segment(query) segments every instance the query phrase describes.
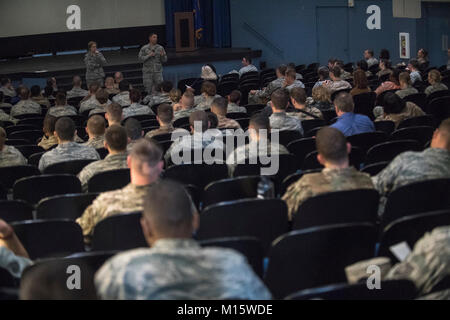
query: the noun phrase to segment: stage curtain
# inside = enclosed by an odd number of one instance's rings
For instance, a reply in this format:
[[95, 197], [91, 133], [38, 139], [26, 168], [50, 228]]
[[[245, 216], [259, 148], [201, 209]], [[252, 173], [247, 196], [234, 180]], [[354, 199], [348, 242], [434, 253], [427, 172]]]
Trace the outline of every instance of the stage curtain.
[[[203, 36], [198, 42], [198, 47], [216, 47], [218, 48], [231, 46], [231, 32], [230, 7], [229, 0], [200, 0], [200, 12], [204, 26]], [[167, 47], [175, 47], [174, 13], [177, 12], [185, 12], [193, 10], [193, 0], [165, 0], [166, 32]]]

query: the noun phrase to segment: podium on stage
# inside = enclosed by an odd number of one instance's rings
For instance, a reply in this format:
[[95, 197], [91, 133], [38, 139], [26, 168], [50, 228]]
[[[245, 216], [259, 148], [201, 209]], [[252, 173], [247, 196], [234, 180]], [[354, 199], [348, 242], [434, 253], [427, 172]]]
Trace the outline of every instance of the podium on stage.
[[194, 25], [194, 16], [193, 12], [178, 12], [174, 14], [175, 26], [175, 38], [176, 52], [185, 52], [194, 51], [198, 48], [196, 48]]

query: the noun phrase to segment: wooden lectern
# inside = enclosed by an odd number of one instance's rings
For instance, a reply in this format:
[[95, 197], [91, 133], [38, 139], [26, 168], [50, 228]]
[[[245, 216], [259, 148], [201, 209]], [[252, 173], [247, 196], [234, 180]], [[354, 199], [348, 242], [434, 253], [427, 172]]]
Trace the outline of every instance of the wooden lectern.
[[194, 16], [193, 12], [178, 12], [174, 14], [175, 22], [175, 32], [176, 52], [182, 52], [195, 51], [196, 47], [194, 25]]

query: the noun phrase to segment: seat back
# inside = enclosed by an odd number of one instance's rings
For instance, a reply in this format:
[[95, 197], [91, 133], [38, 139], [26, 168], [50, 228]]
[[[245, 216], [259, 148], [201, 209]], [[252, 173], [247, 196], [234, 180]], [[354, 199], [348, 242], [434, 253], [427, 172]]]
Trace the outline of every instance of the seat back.
[[48, 166], [44, 169], [44, 174], [67, 174], [78, 175], [84, 167], [91, 163], [95, 161], [96, 160], [88, 160], [82, 159], [84, 160], [74, 160], [56, 163]]
[[33, 218], [33, 207], [27, 203], [23, 201], [19, 200], [0, 200], [0, 218], [8, 223], [19, 221], [32, 220]]
[[388, 120], [384, 120], [382, 121], [376, 121], [374, 122], [375, 128], [377, 132], [383, 132], [389, 135], [395, 130], [395, 123], [392, 121]]
[[359, 148], [365, 153], [372, 147], [376, 145], [387, 141], [388, 137], [386, 133], [377, 131], [378, 132], [371, 132], [359, 134], [347, 137], [347, 141], [353, 146]]
[[299, 290], [311, 288], [335, 283], [346, 282], [345, 267], [362, 260], [373, 257], [376, 237], [376, 227], [368, 223], [361, 223], [357, 224], [348, 224], [325, 226], [294, 231], [280, 237], [273, 243], [269, 253], [269, 263], [265, 278], [265, 283], [276, 299], [282, 298]]
[[65, 256], [72, 253], [84, 251], [84, 245], [81, 227], [73, 221], [60, 219], [61, 220], [39, 220], [16, 222], [11, 224], [17, 236], [27, 251], [31, 259], [34, 260], [38, 258], [55, 257]]
[[450, 96], [446, 96], [446, 97], [435, 98], [429, 102], [428, 107], [427, 113], [432, 114], [435, 118], [436, 121], [435, 124], [436, 127], [439, 126], [442, 121], [450, 117], [450, 108], [448, 107], [450, 104]]
[[93, 176], [93, 177], [89, 179], [88, 184], [88, 191], [92, 193], [97, 193], [115, 190], [120, 189], [124, 187], [131, 182], [130, 173], [130, 169], [117, 169], [98, 173]]
[[400, 140], [396, 141], [392, 141], [383, 143], [376, 145], [369, 149], [366, 158], [366, 164], [371, 164], [379, 162], [387, 161], [391, 161], [397, 156], [402, 153], [406, 151], [422, 151], [423, 147], [420, 143], [414, 140]]
[[4, 187], [9, 189], [13, 187], [14, 183], [18, 180], [25, 177], [36, 176], [40, 175], [40, 171], [36, 167], [28, 165], [23, 166], [18, 166], [4, 167], [0, 168], [0, 182]]
[[12, 133], [7, 137], [10, 139], [24, 139], [30, 142], [28, 143], [30, 144], [35, 144], [37, 140], [43, 136], [43, 134], [42, 130], [26, 130], [22, 131], [17, 131]]
[[243, 176], [230, 179], [226, 179], [213, 182], [206, 186], [203, 195], [203, 207], [222, 202], [250, 198], [256, 198], [257, 194], [257, 186], [261, 179], [260, 176]]
[[366, 173], [372, 176], [375, 176], [383, 170], [389, 163], [390, 162], [378, 162], [380, 163], [376, 163], [365, 166], [361, 171], [362, 172]]
[[125, 250], [143, 247], [148, 247], [141, 228], [140, 221], [142, 215], [140, 211], [135, 213], [119, 214], [105, 218], [95, 226], [92, 243], [92, 250], [95, 251], [118, 250]]
[[183, 164], [181, 165], [175, 165], [167, 169], [163, 174], [163, 178], [167, 179], [171, 179], [179, 182], [186, 185], [190, 185], [189, 184], [197, 186], [202, 189], [207, 185], [214, 181], [222, 180], [228, 178], [228, 168], [226, 164]]
[[406, 102], [411, 102], [417, 105], [418, 106], [425, 112], [427, 107], [427, 98], [426, 94], [422, 93], [415, 93], [417, 94], [413, 94], [406, 96], [403, 100]]
[[288, 148], [289, 152], [295, 156], [295, 160], [297, 164], [298, 169], [302, 168], [303, 162], [307, 155], [312, 152], [316, 150], [316, 147], [315, 138], [306, 138], [298, 140], [292, 142], [288, 144], [287, 148]]
[[385, 226], [391, 222], [403, 217], [410, 215], [444, 209], [450, 209], [450, 178], [444, 178], [442, 179], [433, 179], [412, 183], [398, 188], [389, 194], [382, 219], [383, 226]]
[[63, 174], [56, 175], [46, 175], [22, 178], [15, 182], [13, 189], [13, 199], [20, 199], [34, 205], [44, 198], [56, 195], [75, 193], [81, 193], [81, 184], [77, 177], [73, 175]]
[[309, 120], [305, 120], [301, 121], [302, 127], [304, 131], [304, 133], [306, 133], [315, 128], [321, 127], [326, 125], [326, 124], [325, 120], [317, 119], [311, 119]]
[[88, 194], [73, 194], [59, 195], [46, 198], [43, 199], [38, 203], [36, 211], [36, 218], [39, 219], [49, 220], [52, 219], [62, 219], [75, 220], [81, 216], [85, 210], [95, 199], [99, 195], [96, 193], [92, 193]]
[[263, 260], [264, 254], [262, 244], [260, 240], [254, 237], [235, 237], [231, 238], [225, 238], [206, 240], [200, 242], [201, 247], [218, 247], [223, 248], [232, 249], [240, 253], [246, 257], [249, 264], [253, 269], [256, 274], [261, 278], [263, 277]]
[[[309, 198], [301, 204], [293, 218], [293, 230], [326, 225], [349, 223], [367, 222], [376, 224], [379, 201], [379, 195], [377, 191], [373, 189], [356, 189], [358, 190], [339, 191], [326, 193]], [[347, 205], [351, 202], [351, 206]]]
[[374, 119], [373, 110], [375, 103], [377, 97], [375, 92], [367, 92], [369, 93], [364, 93], [353, 96], [354, 103], [355, 105], [354, 112], [360, 114], [366, 115], [367, 116], [373, 120]]
[[397, 128], [397, 130], [403, 129], [404, 128], [422, 126], [428, 126], [432, 127], [434, 125], [434, 121], [433, 116], [429, 115], [424, 115], [422, 116], [414, 117], [406, 119], [400, 122], [400, 123]]
[[200, 228], [197, 234], [197, 238], [201, 240], [225, 237], [246, 236], [256, 237], [262, 241], [265, 253], [273, 240], [288, 230], [287, 209], [286, 205], [283, 200], [275, 199], [245, 199], [219, 203], [208, 207], [204, 209], [200, 216]]
[[434, 131], [433, 127], [429, 126], [416, 126], [414, 127], [409, 127], [402, 129], [397, 130], [392, 133], [391, 139], [395, 141], [398, 140], [414, 140], [418, 141], [421, 145], [425, 145], [427, 142], [431, 141]]

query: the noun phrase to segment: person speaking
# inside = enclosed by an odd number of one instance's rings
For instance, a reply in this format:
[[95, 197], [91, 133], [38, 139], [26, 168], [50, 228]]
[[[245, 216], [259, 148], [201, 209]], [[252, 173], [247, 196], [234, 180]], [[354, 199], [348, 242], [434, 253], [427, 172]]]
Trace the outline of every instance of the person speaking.
[[149, 37], [149, 44], [143, 46], [140, 51], [138, 56], [139, 60], [143, 62], [143, 83], [146, 90], [148, 94], [152, 94], [155, 87], [159, 84], [163, 82], [163, 70], [162, 63], [167, 62], [167, 55], [163, 47], [157, 43], [158, 41], [158, 34], [152, 33]]
[[88, 88], [91, 83], [96, 82], [102, 87], [105, 75], [103, 67], [107, 62], [102, 53], [97, 50], [97, 43], [91, 40], [88, 44], [88, 51], [85, 56], [84, 61], [86, 65], [86, 81]]

